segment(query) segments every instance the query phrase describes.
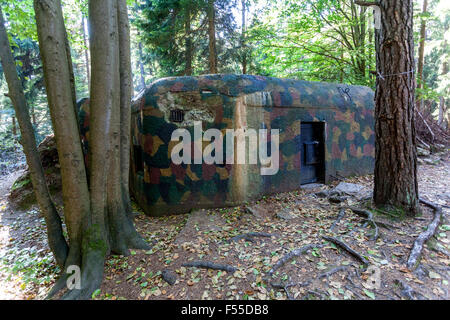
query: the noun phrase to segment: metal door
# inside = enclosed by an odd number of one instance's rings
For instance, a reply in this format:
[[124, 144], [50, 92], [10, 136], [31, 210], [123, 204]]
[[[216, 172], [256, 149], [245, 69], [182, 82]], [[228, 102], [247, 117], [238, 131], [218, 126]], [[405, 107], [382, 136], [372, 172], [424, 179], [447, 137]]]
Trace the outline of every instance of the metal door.
[[301, 179], [300, 183], [302, 184], [313, 183], [323, 181], [324, 177], [324, 138], [323, 140], [324, 132], [324, 122], [307, 122], [305, 123], [301, 123], [301, 137], [300, 141], [301, 159]]

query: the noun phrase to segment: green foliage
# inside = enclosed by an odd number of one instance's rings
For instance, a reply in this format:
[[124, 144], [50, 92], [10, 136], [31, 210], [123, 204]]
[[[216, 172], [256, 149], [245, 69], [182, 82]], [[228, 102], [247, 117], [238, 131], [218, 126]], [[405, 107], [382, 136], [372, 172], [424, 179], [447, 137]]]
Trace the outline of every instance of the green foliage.
[[7, 280], [10, 281], [14, 276], [19, 277], [22, 284], [20, 288], [25, 289], [27, 285], [47, 285], [53, 282], [54, 278], [60, 271], [59, 267], [55, 264], [53, 256], [51, 252], [44, 252], [43, 250], [39, 250], [35, 247], [25, 247], [20, 249], [16, 248], [10, 249], [0, 260], [1, 264], [0, 267], [0, 271], [8, 275]]
[[[207, 0], [147, 0], [134, 7], [132, 22], [140, 32], [138, 38], [145, 45], [146, 57], [146, 62], [154, 65], [153, 74], [158, 77], [184, 74], [185, 70], [187, 48], [186, 41], [188, 36], [192, 44], [190, 52], [193, 58], [193, 70], [194, 74], [208, 73], [208, 41]], [[216, 0], [214, 4], [215, 8], [216, 43], [220, 72], [235, 72], [237, 68], [233, 68], [233, 62], [237, 60], [234, 49], [238, 40], [234, 18], [231, 12], [234, 2], [227, 0]], [[189, 32], [185, 29], [187, 19], [191, 20]]]
[[253, 54], [254, 59], [258, 61], [268, 75], [280, 77], [287, 77], [319, 81], [342, 82], [374, 86], [374, 77], [369, 73], [375, 69], [375, 60], [373, 29], [371, 25], [372, 15], [366, 8], [355, 6], [352, 0], [308, 0], [300, 2], [292, 0], [285, 0], [281, 2], [270, 1], [270, 5], [263, 11], [249, 31], [251, 40], [256, 43], [260, 50], [255, 50]]

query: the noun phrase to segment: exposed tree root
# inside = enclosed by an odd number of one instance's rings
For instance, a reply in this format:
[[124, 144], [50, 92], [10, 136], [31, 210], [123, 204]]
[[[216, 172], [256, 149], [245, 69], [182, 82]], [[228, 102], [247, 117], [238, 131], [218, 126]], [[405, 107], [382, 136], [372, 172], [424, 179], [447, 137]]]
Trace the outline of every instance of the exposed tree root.
[[182, 265], [182, 266], [187, 267], [193, 267], [209, 269], [217, 270], [221, 270], [233, 273], [238, 269], [232, 266], [220, 264], [216, 264], [208, 261], [195, 261], [193, 262], [189, 262]]
[[356, 214], [363, 217], [367, 220], [367, 222], [364, 226], [364, 228], [368, 222], [370, 224], [371, 224], [374, 230], [374, 233], [370, 239], [370, 240], [374, 241], [378, 239], [379, 235], [379, 232], [378, 227], [373, 218], [373, 213], [367, 210], [353, 207], [349, 207], [349, 209], [353, 211]]
[[294, 298], [290, 295], [289, 288], [295, 286], [307, 286], [312, 282], [310, 281], [304, 281], [306, 282], [290, 283], [286, 284], [274, 282], [270, 282], [270, 284], [273, 288], [277, 289], [281, 289], [285, 292], [288, 299], [290, 300], [294, 300]]
[[[356, 291], [352, 289], [349, 285], [345, 285], [344, 288], [351, 292], [361, 300], [362, 300], [366, 299], [362, 296]], [[353, 288], [356, 288], [356, 286], [353, 286]]]
[[350, 267], [348, 266], [339, 266], [337, 267], [332, 269], [319, 275], [318, 277], [319, 279], [324, 277], [328, 277], [327, 278], [335, 273], [341, 271], [346, 270]]
[[337, 239], [332, 237], [326, 236], [322, 236], [322, 238], [335, 244], [343, 249], [356, 258], [366, 266], [369, 264], [368, 260], [362, 256], [357, 252], [351, 248], [346, 244], [340, 240]]
[[397, 284], [401, 287], [401, 293], [410, 300], [415, 300], [414, 296], [412, 295], [416, 292], [413, 289], [404, 282], [398, 279], [396, 279], [395, 282]]
[[346, 212], [345, 208], [341, 208], [340, 210], [337, 218], [334, 222], [329, 229], [329, 231], [333, 231], [334, 227], [335, 229], [336, 223], [337, 225], [344, 216], [345, 216]]
[[269, 238], [274, 236], [268, 233], [254, 232], [250, 232], [242, 235], [235, 236], [228, 240], [230, 242], [234, 241], [238, 241], [242, 239], [246, 239], [245, 240], [250, 242], [254, 242], [254, 237], [267, 237]]
[[287, 262], [293, 258], [301, 255], [311, 249], [316, 248], [320, 248], [324, 246], [323, 244], [309, 244], [305, 246], [297, 249], [295, 249], [290, 252], [283, 257], [269, 270], [268, 275], [270, 278], [273, 274], [273, 273], [281, 267]]
[[436, 232], [441, 221], [442, 213], [442, 208], [428, 201], [423, 199], [419, 199], [420, 202], [430, 207], [434, 210], [434, 217], [432, 221], [428, 226], [426, 231], [422, 232], [415, 241], [409, 257], [407, 263], [407, 268], [411, 270], [415, 269], [415, 268], [422, 253], [423, 247], [427, 240], [429, 240]]
[[[326, 294], [321, 293], [317, 291], [312, 290], [308, 290], [307, 295], [312, 295], [320, 297], [321, 300], [325, 299], [324, 298], [324, 294], [326, 297]], [[304, 297], [304, 300], [306, 300], [306, 297]]]

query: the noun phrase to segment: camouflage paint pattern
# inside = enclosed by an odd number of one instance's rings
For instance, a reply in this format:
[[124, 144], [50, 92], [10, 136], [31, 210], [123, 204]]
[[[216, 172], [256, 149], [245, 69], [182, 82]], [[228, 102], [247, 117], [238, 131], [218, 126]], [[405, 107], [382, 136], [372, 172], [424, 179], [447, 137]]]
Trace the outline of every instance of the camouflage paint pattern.
[[[271, 193], [289, 191], [299, 188], [301, 172], [300, 122], [325, 122], [325, 182], [332, 181], [333, 177], [365, 174], [373, 172], [374, 160], [374, 92], [366, 87], [282, 79], [245, 75], [205, 75], [207, 76], [165, 78], [154, 82], [134, 100], [132, 108], [132, 151], [130, 188], [135, 198], [149, 215], [159, 215], [186, 212], [193, 208], [219, 207], [233, 205]], [[221, 164], [173, 164], [170, 158], [172, 148], [179, 142], [171, 142], [172, 132], [178, 128], [187, 128], [194, 138], [193, 125], [194, 120], [201, 120], [203, 131], [212, 128], [218, 129], [225, 135], [225, 129], [254, 128], [280, 129], [279, 145], [280, 149], [279, 172], [272, 176], [260, 176], [260, 165]], [[183, 123], [174, 123], [169, 120], [170, 110], [183, 110], [185, 115]], [[203, 142], [204, 149], [211, 142]]]
[[[295, 190], [300, 186], [301, 168], [300, 122], [324, 122], [325, 166], [325, 183], [337, 177], [373, 173], [374, 161], [374, 92], [366, 87], [244, 75], [207, 75], [195, 77], [179, 77], [165, 78], [154, 82], [134, 99], [131, 114], [131, 160], [130, 189], [133, 196], [148, 215], [161, 215], [186, 212], [193, 208], [220, 207], [234, 205], [271, 193]], [[170, 158], [172, 148], [180, 142], [171, 141], [172, 132], [178, 128], [186, 128], [194, 138], [194, 123], [201, 120], [203, 132], [214, 127], [224, 134], [224, 149], [226, 144], [225, 130], [242, 128], [249, 129], [279, 129], [279, 172], [271, 176], [261, 176], [259, 164], [192, 164], [175, 165]], [[89, 128], [88, 99], [79, 103], [80, 132], [85, 153], [87, 149]], [[180, 123], [170, 122], [170, 110], [184, 110], [184, 121]], [[211, 142], [203, 142], [204, 149]]]

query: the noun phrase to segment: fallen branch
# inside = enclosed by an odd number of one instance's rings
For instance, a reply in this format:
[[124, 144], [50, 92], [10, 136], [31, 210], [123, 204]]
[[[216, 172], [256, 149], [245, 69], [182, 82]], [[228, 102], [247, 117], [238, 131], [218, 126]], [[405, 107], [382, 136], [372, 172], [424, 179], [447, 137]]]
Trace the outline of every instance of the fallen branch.
[[337, 239], [332, 237], [326, 236], [322, 236], [322, 238], [326, 240], [335, 244], [343, 249], [356, 258], [365, 265], [367, 266], [369, 264], [368, 260], [361, 255], [357, 252], [351, 248], [346, 244], [340, 240]]
[[193, 267], [209, 269], [217, 270], [221, 270], [233, 273], [238, 269], [232, 266], [220, 264], [216, 264], [208, 261], [195, 261], [193, 262], [189, 262], [182, 265], [182, 266], [187, 267]]
[[425, 119], [419, 111], [417, 111], [418, 114], [423, 121], [425, 125], [430, 133], [432, 137], [432, 143], [435, 139], [435, 135], [431, 128], [430, 127]]
[[420, 202], [430, 207], [434, 210], [434, 217], [432, 221], [428, 226], [426, 231], [422, 232], [416, 239], [407, 262], [407, 268], [411, 270], [415, 268], [420, 257], [421, 256], [424, 244], [435, 234], [438, 228], [441, 221], [442, 213], [442, 208], [424, 199], [419, 199]]
[[287, 262], [293, 258], [301, 255], [311, 249], [315, 248], [319, 248], [323, 247], [323, 244], [309, 244], [305, 246], [297, 249], [293, 250], [280, 259], [269, 271], [268, 274], [269, 277], [273, 275], [273, 273], [281, 267]]
[[250, 232], [245, 234], [232, 237], [229, 241], [230, 242], [234, 241], [238, 241], [242, 239], [246, 239], [245, 240], [250, 242], [254, 242], [253, 238], [256, 237], [270, 237], [274, 236], [268, 233], [254, 232]]

